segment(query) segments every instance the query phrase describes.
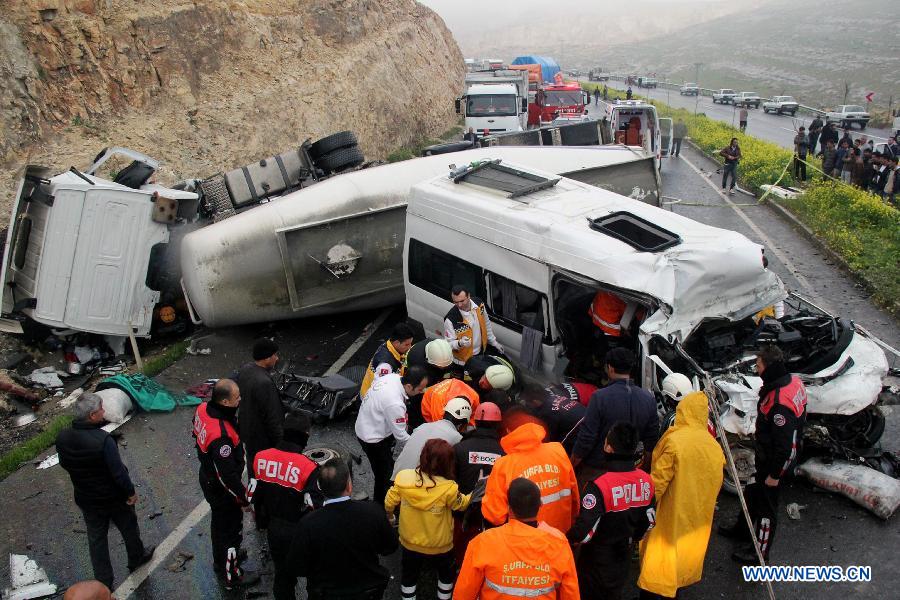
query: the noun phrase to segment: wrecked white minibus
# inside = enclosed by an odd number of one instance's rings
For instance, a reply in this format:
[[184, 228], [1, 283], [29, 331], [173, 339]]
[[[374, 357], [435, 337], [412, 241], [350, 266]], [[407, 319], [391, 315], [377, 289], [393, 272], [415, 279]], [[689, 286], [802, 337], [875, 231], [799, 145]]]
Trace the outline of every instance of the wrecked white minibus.
[[[720, 229], [575, 181], [503, 161], [487, 161], [475, 167], [452, 172], [414, 186], [407, 209], [403, 264], [407, 313], [432, 337], [441, 336], [453, 284], [464, 284], [486, 303], [495, 334], [509, 356], [542, 378], [557, 381], [564, 377], [600, 382], [593, 372], [602, 356], [588, 308], [598, 291], [610, 292], [635, 307], [631, 334], [618, 338], [641, 358], [633, 376], [645, 388], [659, 393], [662, 379], [673, 370], [715, 385], [722, 399], [724, 427], [742, 449], [752, 433], [759, 379], [754, 377], [754, 351], [762, 343], [775, 343], [785, 351], [788, 368], [802, 376], [808, 388], [810, 423], [816, 423], [816, 414], [828, 416], [824, 425], [830, 433], [864, 448], [876, 445], [884, 429], [884, 418], [875, 405], [888, 367], [883, 350], [852, 325], [795, 298], [787, 299], [791, 312], [780, 319], [753, 320], [757, 313], [787, 298], [780, 279], [763, 265], [762, 247], [736, 232]], [[743, 479], [752, 473], [752, 455], [741, 454]], [[675, 406], [660, 405], [664, 420], [670, 420]]]

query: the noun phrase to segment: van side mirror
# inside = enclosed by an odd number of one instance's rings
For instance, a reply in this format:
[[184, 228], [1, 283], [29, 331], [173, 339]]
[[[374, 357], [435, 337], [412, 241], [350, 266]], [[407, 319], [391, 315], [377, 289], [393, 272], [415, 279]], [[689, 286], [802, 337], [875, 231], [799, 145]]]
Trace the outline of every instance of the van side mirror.
[[528, 111], [528, 98], [524, 96], [521, 100], [521, 112], [525, 113], [526, 112]]
[[461, 114], [461, 98], [456, 98], [455, 101], [455, 110], [456, 114]]

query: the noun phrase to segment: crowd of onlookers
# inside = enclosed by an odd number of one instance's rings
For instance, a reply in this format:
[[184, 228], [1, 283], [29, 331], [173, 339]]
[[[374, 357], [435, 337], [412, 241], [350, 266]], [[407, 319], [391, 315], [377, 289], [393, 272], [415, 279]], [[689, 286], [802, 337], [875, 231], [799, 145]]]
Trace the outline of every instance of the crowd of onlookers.
[[834, 178], [876, 195], [894, 205], [898, 183], [898, 158], [900, 154], [900, 146], [895, 137], [889, 137], [886, 144], [876, 144], [872, 138], [862, 135], [853, 138], [849, 127], [845, 127], [841, 136], [834, 123], [825, 124], [821, 118], [817, 117], [811, 122], [808, 133], [801, 125], [794, 140], [794, 178], [801, 182], [807, 180], [808, 155], [814, 155], [822, 159], [821, 170], [825, 176]]

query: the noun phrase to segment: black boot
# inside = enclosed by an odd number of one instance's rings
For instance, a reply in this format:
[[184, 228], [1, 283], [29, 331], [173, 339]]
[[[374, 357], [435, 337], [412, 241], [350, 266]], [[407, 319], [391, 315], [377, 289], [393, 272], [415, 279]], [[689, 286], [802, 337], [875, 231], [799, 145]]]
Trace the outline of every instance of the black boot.
[[716, 532], [726, 538], [744, 541], [749, 541], [751, 538], [751, 533], [745, 521], [739, 518], [731, 526], [719, 525]]
[[[737, 562], [744, 565], [755, 565], [759, 564], [759, 559], [753, 544], [744, 544], [737, 548], [732, 555], [732, 559]], [[764, 557], [767, 563], [767, 557]]]

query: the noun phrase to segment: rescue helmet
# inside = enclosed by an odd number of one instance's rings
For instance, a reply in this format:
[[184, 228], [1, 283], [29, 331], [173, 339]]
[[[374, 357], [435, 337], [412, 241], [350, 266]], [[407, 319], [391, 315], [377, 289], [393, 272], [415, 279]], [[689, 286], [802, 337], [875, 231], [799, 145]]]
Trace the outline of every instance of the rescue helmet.
[[668, 375], [663, 379], [661, 387], [663, 395], [677, 402], [686, 395], [694, 391], [692, 383], [684, 374], [675, 372]]
[[448, 401], [444, 408], [444, 413], [448, 415], [453, 419], [457, 421], [468, 421], [472, 414], [471, 406], [468, 400], [464, 397], [455, 397]]
[[507, 365], [492, 365], [485, 370], [485, 377], [487, 381], [493, 389], [508, 390], [512, 385], [514, 381], [514, 376], [512, 371]]
[[426, 344], [425, 351], [426, 359], [428, 363], [442, 369], [451, 365], [453, 361], [453, 355], [451, 346], [445, 339], [441, 338], [430, 341]]
[[495, 422], [500, 422], [502, 418], [501, 410], [498, 405], [492, 402], [483, 402], [478, 405], [474, 412], [474, 421]]

